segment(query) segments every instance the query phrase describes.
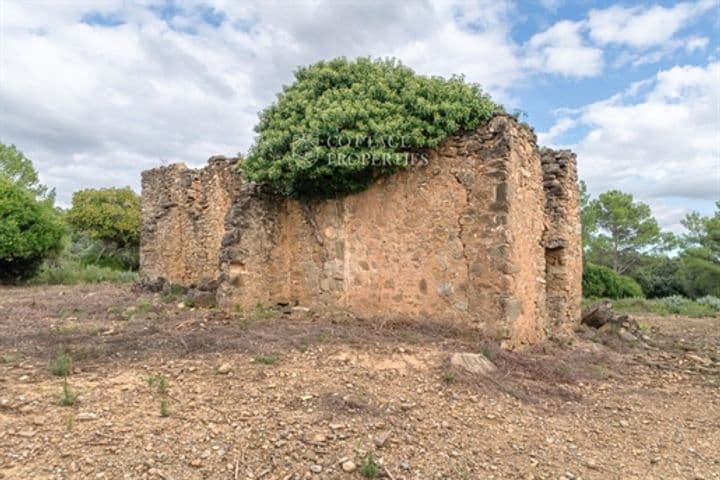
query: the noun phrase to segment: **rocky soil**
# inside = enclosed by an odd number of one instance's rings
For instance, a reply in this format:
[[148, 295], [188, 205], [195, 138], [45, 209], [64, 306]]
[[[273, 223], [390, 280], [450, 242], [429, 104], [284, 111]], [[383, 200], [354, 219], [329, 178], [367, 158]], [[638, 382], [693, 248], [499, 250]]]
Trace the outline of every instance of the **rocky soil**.
[[[127, 286], [9, 288], [0, 290], [0, 479], [300, 479], [361, 478], [375, 469], [378, 479], [619, 479], [720, 478], [720, 318], [638, 318], [643, 341], [627, 341], [607, 331], [582, 330], [573, 341], [551, 342], [524, 352], [502, 352], [471, 329], [423, 322], [393, 322], [336, 315], [319, 316], [302, 308], [231, 313], [185, 306], [181, 294], [144, 294]], [[456, 352], [483, 354], [498, 368], [471, 374], [465, 367], [486, 362], [449, 361]], [[52, 375], [49, 366], [61, 349], [73, 358], [72, 372], [66, 377]]]

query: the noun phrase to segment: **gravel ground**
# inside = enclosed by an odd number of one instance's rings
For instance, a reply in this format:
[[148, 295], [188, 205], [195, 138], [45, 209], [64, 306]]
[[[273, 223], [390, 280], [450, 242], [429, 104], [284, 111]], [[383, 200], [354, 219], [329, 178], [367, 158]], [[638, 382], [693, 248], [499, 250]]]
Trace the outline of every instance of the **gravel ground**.
[[[586, 331], [567, 344], [548, 343], [523, 352], [502, 352], [469, 328], [426, 321], [385, 323], [380, 319], [358, 319], [343, 315], [319, 315], [299, 308], [285, 313], [264, 309], [234, 314], [182, 306], [182, 297], [144, 294], [129, 286], [0, 288], [0, 479], [126, 478], [171, 479], [300, 479], [361, 478], [376, 466], [378, 479], [621, 479], [720, 478], [720, 318], [643, 317], [639, 320], [650, 339], [648, 348]], [[489, 375], [472, 374], [452, 366], [448, 359], [455, 352], [483, 353], [499, 368]], [[61, 349], [74, 359], [68, 377], [54, 376], [47, 367]], [[77, 397], [72, 405], [62, 405], [64, 381]]]

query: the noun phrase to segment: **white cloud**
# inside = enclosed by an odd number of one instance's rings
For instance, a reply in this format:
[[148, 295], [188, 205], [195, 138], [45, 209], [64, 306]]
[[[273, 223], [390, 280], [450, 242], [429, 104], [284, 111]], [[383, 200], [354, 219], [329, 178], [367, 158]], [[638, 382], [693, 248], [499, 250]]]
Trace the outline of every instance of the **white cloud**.
[[683, 233], [685, 230], [681, 222], [690, 211], [690, 209], [683, 207], [672, 207], [662, 200], [655, 200], [651, 208], [653, 215], [656, 219], [663, 229], [678, 233]]
[[616, 5], [605, 9], [594, 9], [589, 12], [587, 23], [591, 38], [601, 45], [614, 44], [623, 44], [636, 48], [647, 48], [660, 45], [672, 39], [691, 20], [713, 8], [717, 8], [716, 0], [699, 0], [701, 1], [679, 3], [671, 7], [665, 7], [657, 5], [647, 8], [638, 6], [634, 7], [628, 7]]
[[603, 53], [601, 49], [590, 46], [585, 42], [581, 34], [583, 23], [564, 20], [556, 23], [548, 29], [533, 36], [528, 43], [530, 53], [527, 60], [527, 64], [532, 67], [547, 72], [560, 74], [565, 76], [580, 77], [597, 75], [602, 71], [603, 63]]
[[706, 48], [709, 43], [709, 39], [707, 37], [697, 36], [689, 36], [685, 41], [685, 48], [686, 52], [691, 53], [695, 51], [702, 50]]
[[[590, 130], [577, 144], [571, 146], [578, 154], [580, 175], [596, 193], [615, 188], [631, 192], [657, 210], [664, 208], [670, 199], [681, 199], [686, 205], [697, 201], [709, 203], [720, 199], [720, 63], [714, 62], [704, 66], [678, 66], [660, 72], [652, 79], [634, 84], [625, 92], [603, 101], [593, 103], [579, 110], [572, 120]], [[547, 134], [551, 138], [554, 131], [564, 131], [570, 122], [564, 115]], [[676, 224], [681, 212], [674, 207], [671, 225]]]
[[[165, 163], [181, 161], [199, 167], [210, 155], [244, 153], [252, 142], [257, 112], [270, 103], [297, 66], [336, 56], [396, 56], [420, 73], [444, 75], [463, 72], [469, 81], [481, 83], [494, 97], [507, 104], [517, 86], [525, 86], [537, 72], [578, 78], [601, 74], [604, 52], [588, 39], [605, 44], [614, 41], [605, 36], [617, 34], [620, 43], [635, 48], [665, 39], [674, 46], [682, 26], [707, 8], [705, 3], [684, 3], [674, 7], [624, 8], [612, 11], [622, 22], [615, 26], [598, 10], [586, 21], [560, 21], [522, 45], [512, 40], [512, 31], [519, 7], [509, 0], [391, 2], [381, 5], [370, 2], [349, 3], [326, 0], [245, 2], [226, 0], [190, 0], [168, 4], [160, 0], [81, 2], [0, 1], [0, 142], [15, 143], [36, 163], [43, 181], [57, 188], [62, 203], [67, 204], [73, 191], [92, 186], [130, 185], [137, 189], [141, 170]], [[650, 95], [635, 104], [626, 97], [600, 102], [577, 113], [570, 112], [540, 138], [552, 144], [578, 122], [592, 126], [597, 143], [590, 138], [580, 147], [597, 158], [600, 169], [605, 157], [631, 151], [640, 157], [666, 153], [640, 135], [622, 144], [622, 127], [613, 130], [612, 122], [633, 115], [647, 116], [648, 125], [637, 129], [647, 135], [664, 135], [682, 119], [711, 139], [712, 118], [706, 126], [698, 125], [694, 113], [713, 98], [686, 104], [687, 91], [702, 87], [682, 80], [702, 73], [684, 72], [675, 79], [660, 74], [650, 86], [666, 95], [658, 101]], [[634, 29], [667, 20], [666, 11], [681, 19], [667, 24], [671, 33], [633, 34]], [[694, 51], [707, 47], [708, 39], [696, 35], [676, 48]], [[119, 21], [117, 26], [90, 25], [80, 22], [87, 14]], [[219, 26], [204, 22], [204, 15], [211, 8], [225, 20]], [[678, 114], [672, 125], [657, 125], [655, 114]], [[654, 50], [639, 50], [628, 61], [637, 61]], [[603, 154], [603, 141], [618, 145], [617, 150]], [[657, 177], [658, 189], [673, 186]], [[669, 100], [673, 87], [679, 96]], [[158, 15], [166, 8], [166, 22]], [[638, 84], [638, 92], [647, 88], [647, 84]]]
[[539, 145], [548, 146], [554, 146], [557, 139], [577, 125], [577, 120], [569, 117], [562, 117], [546, 132], [538, 132], [537, 135]]
[[[1, 0], [0, 5], [0, 142], [15, 143], [36, 163], [42, 180], [58, 189], [60, 203], [68, 204], [72, 191], [91, 186], [130, 185], [138, 189], [140, 171], [164, 163], [180, 161], [199, 167], [209, 155], [245, 152], [252, 142], [257, 112], [270, 103], [297, 66], [336, 56], [397, 56], [421, 73], [446, 75], [464, 73], [469, 81], [481, 83], [491, 94], [506, 101], [508, 89], [522, 81], [524, 69], [517, 46], [510, 39], [507, 17], [513, 4], [503, 1], [456, 2], [436, 1], [347, 4], [328, 1], [239, 3], [226, 0], [188, 1], [171, 5], [159, 0], [90, 2], [28, 2]], [[224, 20], [218, 27], [202, 20], [208, 10]], [[114, 19], [117, 26], [101, 25], [103, 19]], [[80, 22], [90, 14], [94, 25]]]

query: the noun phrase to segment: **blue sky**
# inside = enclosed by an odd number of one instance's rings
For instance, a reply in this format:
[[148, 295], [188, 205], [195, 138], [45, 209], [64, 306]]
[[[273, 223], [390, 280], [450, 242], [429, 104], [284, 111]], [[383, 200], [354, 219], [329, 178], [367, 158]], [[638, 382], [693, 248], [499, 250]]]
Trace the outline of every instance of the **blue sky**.
[[257, 114], [291, 78], [294, 67], [337, 56], [394, 56], [421, 73], [447, 76], [458, 72], [479, 83], [510, 110], [520, 109], [535, 128], [541, 144], [577, 151], [580, 174], [594, 194], [618, 187], [650, 205], [665, 228], [680, 230], [679, 220], [691, 209], [709, 213], [720, 196], [720, 89], [719, 0], [672, 2], [446, 0], [370, 2], [315, 0], [247, 2], [224, 0], [128, 0], [78, 1], [0, 0], [0, 142], [17, 144], [36, 163], [43, 181], [57, 189], [60, 203], [67, 205], [74, 190], [88, 187], [129, 185], [138, 190], [141, 170], [177, 161], [200, 167], [210, 155], [244, 153], [251, 144]]

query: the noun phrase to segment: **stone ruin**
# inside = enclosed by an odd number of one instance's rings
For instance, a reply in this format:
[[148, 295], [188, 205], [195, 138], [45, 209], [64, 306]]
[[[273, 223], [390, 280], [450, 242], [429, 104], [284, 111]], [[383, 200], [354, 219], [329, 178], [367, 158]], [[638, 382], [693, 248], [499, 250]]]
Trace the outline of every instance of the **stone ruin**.
[[539, 150], [534, 133], [506, 115], [498, 115], [476, 131], [451, 137], [428, 154], [429, 161], [375, 182], [367, 191], [337, 199], [300, 200], [277, 196], [264, 187], [245, 181], [235, 166], [238, 160], [212, 156], [207, 167], [195, 171], [180, 164], [145, 171], [142, 176], [141, 274], [147, 285], [175, 284], [212, 293], [221, 308], [251, 310], [258, 306], [304, 306], [316, 311], [346, 311], [360, 317], [430, 318], [449, 322], [466, 322], [510, 348], [570, 333], [580, 321], [582, 261], [579, 214], [579, 199], [575, 155], [569, 151]]

